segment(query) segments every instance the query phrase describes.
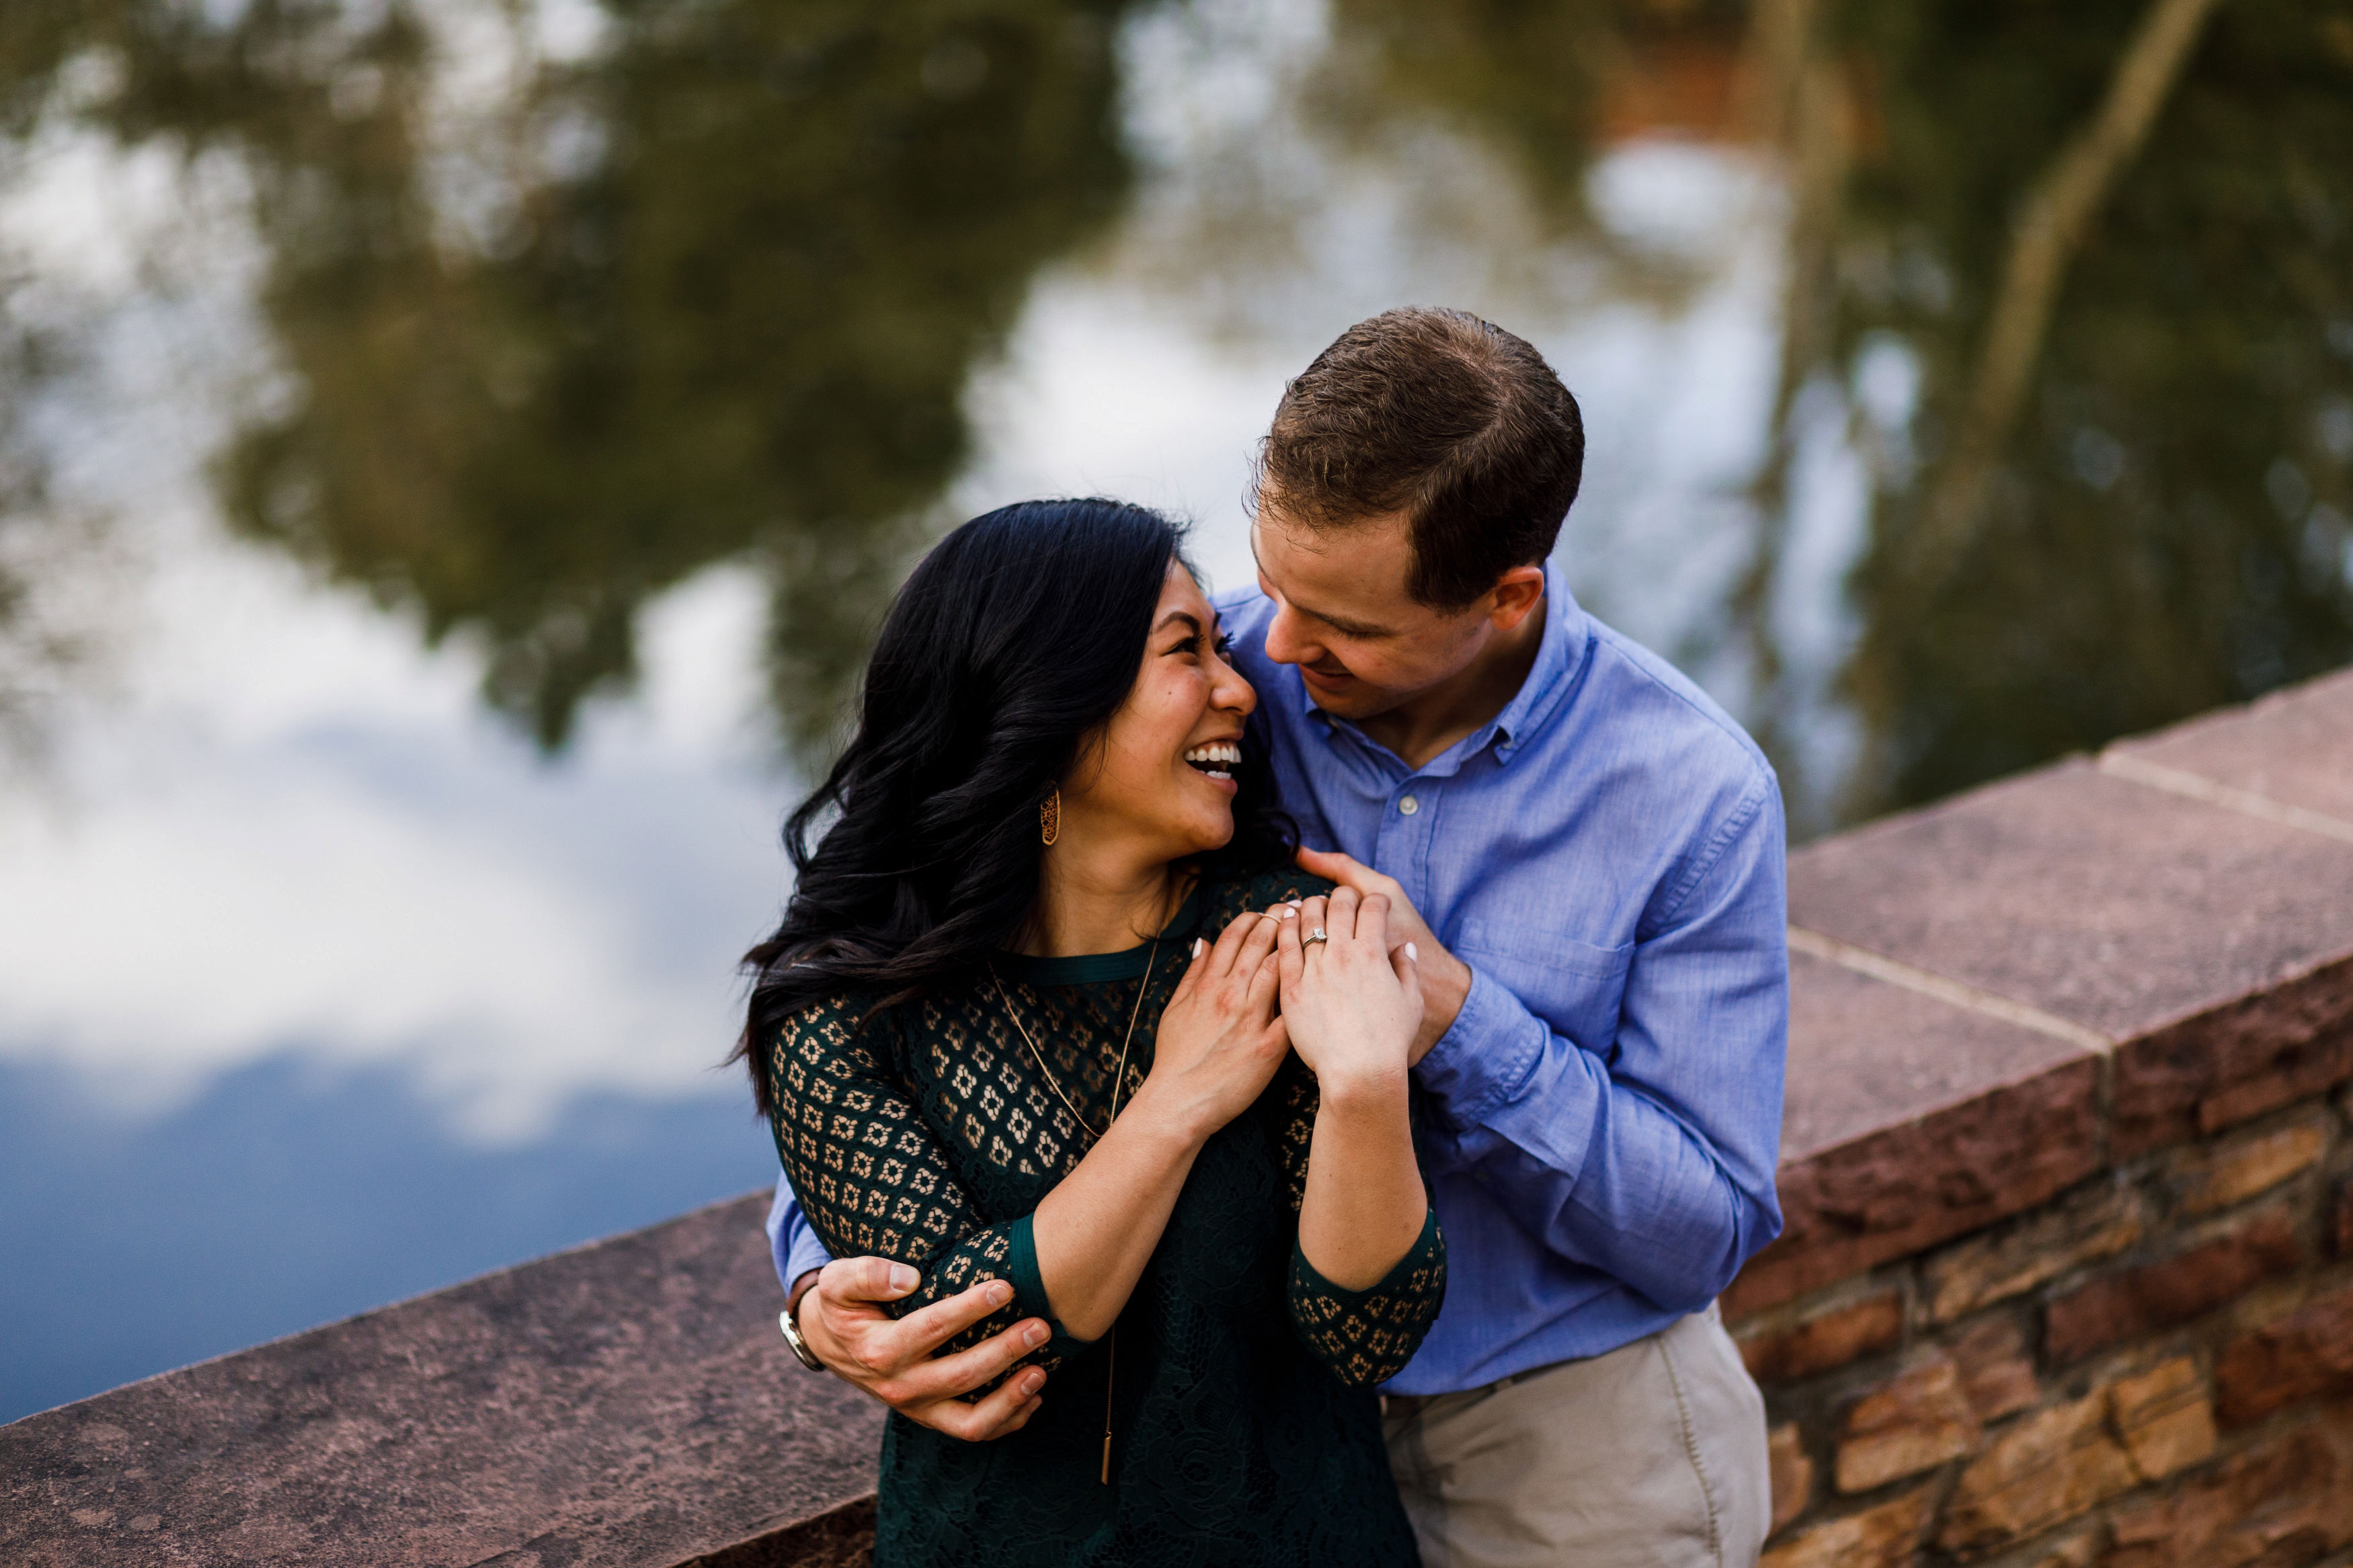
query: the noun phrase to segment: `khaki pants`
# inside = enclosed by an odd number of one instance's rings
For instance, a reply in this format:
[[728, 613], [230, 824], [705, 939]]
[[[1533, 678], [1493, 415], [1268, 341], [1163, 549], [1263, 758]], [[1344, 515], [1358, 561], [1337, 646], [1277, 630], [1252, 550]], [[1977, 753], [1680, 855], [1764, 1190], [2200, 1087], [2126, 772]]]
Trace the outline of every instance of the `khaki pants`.
[[1427, 1568], [1752, 1568], [1767, 1530], [1770, 1504], [1763, 1399], [1712, 1306], [1652, 1335], [1600, 1356], [1538, 1368], [1486, 1387], [1446, 1395], [1389, 1397], [1385, 1423], [1392, 1466]]

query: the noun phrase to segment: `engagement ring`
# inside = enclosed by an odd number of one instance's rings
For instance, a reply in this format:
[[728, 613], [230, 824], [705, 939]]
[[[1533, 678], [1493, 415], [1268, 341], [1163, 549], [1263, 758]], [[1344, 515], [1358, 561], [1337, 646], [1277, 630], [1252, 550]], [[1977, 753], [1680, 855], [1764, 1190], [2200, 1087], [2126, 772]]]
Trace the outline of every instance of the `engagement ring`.
[[1303, 945], [1323, 942], [1326, 942], [1330, 940], [1324, 928], [1318, 927], [1310, 931], [1303, 939]]

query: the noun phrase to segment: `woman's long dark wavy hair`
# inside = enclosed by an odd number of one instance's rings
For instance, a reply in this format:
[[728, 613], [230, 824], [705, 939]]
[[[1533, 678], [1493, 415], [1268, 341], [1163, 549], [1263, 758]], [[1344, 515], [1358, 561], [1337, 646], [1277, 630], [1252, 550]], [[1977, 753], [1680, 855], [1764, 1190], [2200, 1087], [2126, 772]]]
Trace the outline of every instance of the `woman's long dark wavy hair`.
[[[797, 880], [780, 927], [743, 960], [754, 977], [745, 1030], [730, 1059], [745, 1058], [762, 1114], [776, 1111], [759, 1048], [794, 1012], [849, 991], [877, 994], [883, 1007], [969, 983], [991, 956], [1016, 942], [1038, 895], [1041, 858], [1039, 808], [1087, 742], [1123, 705], [1137, 677], [1168, 563], [1184, 561], [1181, 531], [1166, 518], [1141, 507], [1101, 499], [1019, 502], [969, 521], [946, 536], [916, 568], [894, 599], [864, 675], [856, 734], [824, 782], [788, 818], [784, 838]], [[1246, 735], [1233, 838], [1215, 858], [1251, 871], [1289, 860], [1297, 834], [1277, 807], [1261, 731]], [[812, 849], [809, 839], [820, 817], [839, 813]]]

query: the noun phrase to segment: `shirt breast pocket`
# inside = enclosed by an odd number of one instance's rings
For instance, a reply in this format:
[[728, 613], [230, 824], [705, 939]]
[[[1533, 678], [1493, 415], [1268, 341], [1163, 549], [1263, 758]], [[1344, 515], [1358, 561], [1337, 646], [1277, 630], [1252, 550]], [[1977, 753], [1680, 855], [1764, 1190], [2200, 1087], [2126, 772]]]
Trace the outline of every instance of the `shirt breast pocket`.
[[1466, 920], [1452, 946], [1460, 958], [1514, 994], [1527, 1008], [1585, 1049], [1614, 1061], [1620, 1010], [1634, 943], [1605, 948], [1526, 923]]

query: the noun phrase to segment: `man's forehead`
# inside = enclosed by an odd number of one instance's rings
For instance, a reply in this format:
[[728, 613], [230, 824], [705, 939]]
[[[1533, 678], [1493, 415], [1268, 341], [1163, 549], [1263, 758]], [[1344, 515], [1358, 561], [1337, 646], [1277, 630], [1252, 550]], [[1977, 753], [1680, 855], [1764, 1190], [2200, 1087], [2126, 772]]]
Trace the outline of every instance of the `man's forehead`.
[[1261, 571], [1296, 609], [1341, 627], [1371, 635], [1385, 631], [1409, 601], [1403, 586], [1409, 561], [1402, 530], [1385, 529], [1377, 520], [1363, 525], [1325, 528], [1292, 522], [1261, 510], [1251, 527], [1251, 546]]
[[1409, 552], [1409, 531], [1402, 517], [1372, 517], [1343, 522], [1325, 523], [1298, 519], [1262, 504], [1251, 521], [1250, 538], [1253, 552], [1263, 556], [1269, 543], [1285, 551], [1348, 563], [1365, 563], [1391, 554], [1402, 560]]

